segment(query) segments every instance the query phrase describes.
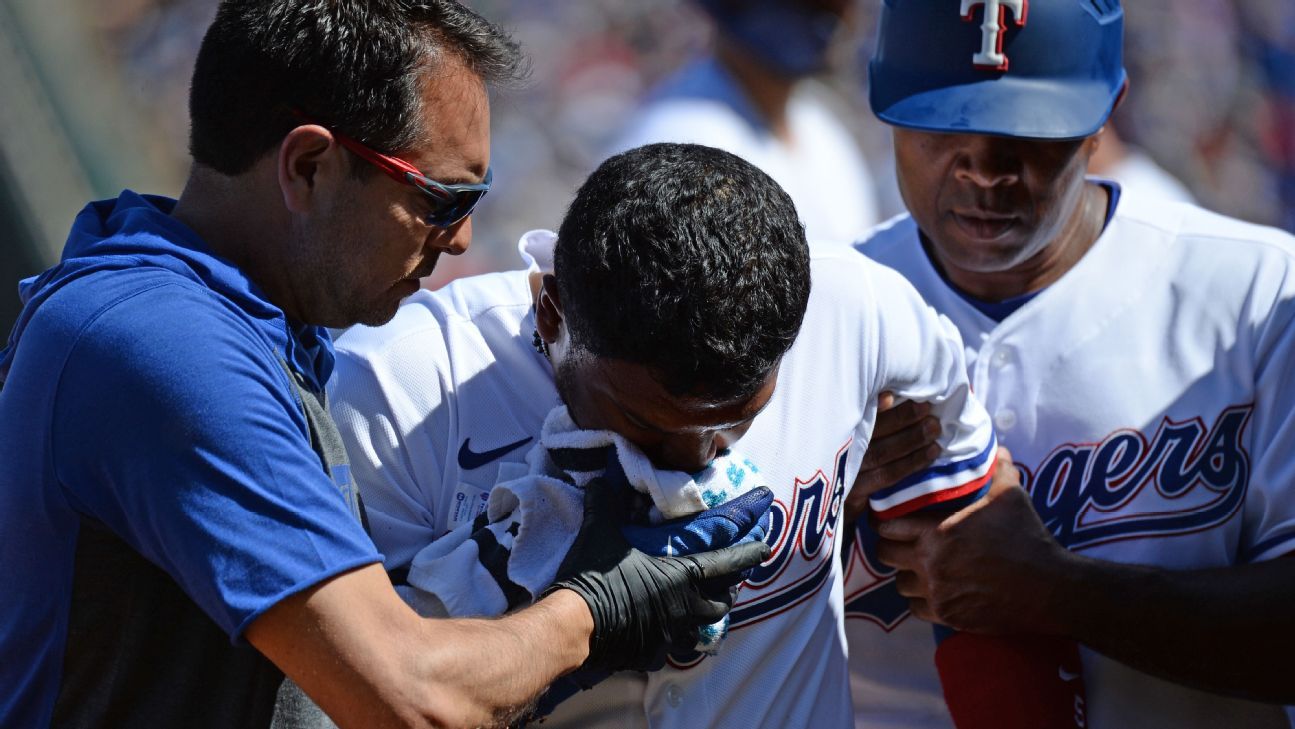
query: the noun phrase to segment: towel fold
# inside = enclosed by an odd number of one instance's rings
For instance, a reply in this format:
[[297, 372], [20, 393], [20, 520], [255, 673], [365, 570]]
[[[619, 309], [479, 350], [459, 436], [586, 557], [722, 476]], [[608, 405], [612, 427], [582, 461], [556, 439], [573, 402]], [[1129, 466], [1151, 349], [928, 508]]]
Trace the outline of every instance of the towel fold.
[[[564, 405], [548, 413], [539, 441], [526, 456], [528, 474], [496, 485], [490, 493], [486, 509], [473, 523], [463, 525], [428, 545], [416, 555], [410, 566], [407, 585], [397, 587], [405, 599], [422, 614], [460, 617], [497, 615], [533, 601], [552, 582], [582, 523], [584, 486], [607, 471], [609, 463], [618, 464], [627, 482], [642, 497], [630, 520], [652, 524], [692, 515], [719, 505], [764, 484], [755, 463], [730, 451], [723, 452], [705, 469], [695, 474], [654, 469], [646, 455], [616, 433], [578, 429]], [[664, 539], [657, 544], [634, 543], [641, 550], [661, 557], [676, 554], [692, 545], [703, 546], [709, 541], [706, 534], [691, 534], [688, 539]], [[714, 654], [726, 634], [727, 618], [702, 630], [696, 650]], [[708, 530], [707, 523], [689, 527]]]

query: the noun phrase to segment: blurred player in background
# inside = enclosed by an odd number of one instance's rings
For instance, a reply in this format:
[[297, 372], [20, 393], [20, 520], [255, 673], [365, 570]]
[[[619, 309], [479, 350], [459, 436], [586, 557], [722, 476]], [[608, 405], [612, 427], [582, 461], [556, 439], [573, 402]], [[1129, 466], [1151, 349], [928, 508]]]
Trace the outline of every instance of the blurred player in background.
[[1122, 196], [1131, 193], [1136, 197], [1149, 196], [1157, 200], [1185, 202], [1191, 203], [1195, 201], [1191, 193], [1184, 184], [1153, 160], [1146, 151], [1127, 142], [1120, 136], [1114, 123], [1109, 123], [1104, 129], [1101, 142], [1089, 162], [1089, 172], [1094, 175], [1112, 180], [1119, 183]]
[[1295, 240], [1288, 234], [1212, 214], [1189, 204], [1159, 202], [1084, 175], [1126, 86], [1121, 59], [1123, 12], [1117, 0], [1032, 0], [967, 0], [958, 6], [920, 0], [887, 1], [870, 75], [872, 109], [894, 128], [899, 185], [910, 213], [877, 230], [858, 250], [904, 274], [963, 334], [971, 382], [993, 416], [997, 434], [1016, 459], [1025, 488], [995, 488], [985, 500], [946, 519], [912, 516], [874, 526], [860, 520], [847, 574], [847, 611], [858, 727], [950, 727], [931, 662], [930, 629], [913, 616], [977, 633], [1062, 636], [1083, 644], [1084, 679], [1088, 702], [1076, 708], [1075, 724], [1097, 727], [1287, 727], [1281, 703], [1295, 702], [1295, 558], [1295, 390], [1288, 372], [1295, 350]]
[[792, 196], [811, 242], [825, 240], [848, 242], [879, 219], [873, 178], [855, 139], [825, 101], [829, 89], [813, 81], [814, 76], [828, 71], [838, 43], [848, 40], [851, 0], [697, 0], [715, 25], [713, 53], [690, 63], [651, 93], [645, 106], [613, 148], [617, 152], [651, 142], [691, 142], [725, 149], [751, 162], [775, 179]]

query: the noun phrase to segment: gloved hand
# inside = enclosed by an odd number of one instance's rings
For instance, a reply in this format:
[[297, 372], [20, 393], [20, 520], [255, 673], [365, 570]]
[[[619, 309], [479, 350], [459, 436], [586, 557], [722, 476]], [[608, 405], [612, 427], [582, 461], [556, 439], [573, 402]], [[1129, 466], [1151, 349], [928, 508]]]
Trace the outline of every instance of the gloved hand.
[[731, 608], [733, 597], [729, 588], [740, 581], [740, 572], [754, 567], [769, 557], [770, 549], [763, 541], [753, 541], [713, 551], [678, 557], [651, 557], [630, 545], [621, 530], [625, 509], [619, 491], [600, 477], [586, 484], [584, 517], [581, 530], [546, 594], [557, 589], [571, 589], [582, 596], [593, 614], [594, 628], [586, 667], [609, 670], [648, 670], [661, 666], [667, 651], [688, 649], [696, 644], [701, 626], [717, 622]]
[[[672, 556], [723, 548], [734, 544], [763, 541], [768, 531], [773, 494], [768, 488], [759, 487], [733, 500], [694, 515], [656, 525], [623, 524], [620, 529], [633, 547], [651, 556]], [[557, 679], [541, 697], [534, 714], [535, 718], [547, 716], [562, 702], [579, 692], [593, 687], [612, 674], [609, 670], [586, 667]], [[625, 477], [617, 465], [606, 473], [608, 490], [615, 492], [620, 485], [613, 482]], [[748, 570], [733, 575], [731, 584], [735, 585], [745, 578]], [[626, 482], [623, 486], [626, 494], [630, 488]], [[721, 579], [716, 586], [729, 584]]]

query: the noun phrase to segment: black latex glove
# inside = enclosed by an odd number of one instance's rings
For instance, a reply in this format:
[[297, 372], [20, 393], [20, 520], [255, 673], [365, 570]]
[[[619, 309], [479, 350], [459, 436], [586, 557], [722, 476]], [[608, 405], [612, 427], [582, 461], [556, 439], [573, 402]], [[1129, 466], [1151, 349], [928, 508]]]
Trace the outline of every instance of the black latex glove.
[[651, 557], [630, 546], [620, 529], [624, 510], [617, 492], [599, 477], [585, 486], [584, 516], [581, 530], [546, 594], [557, 589], [568, 588], [583, 596], [593, 616], [594, 626], [586, 667], [608, 670], [650, 670], [662, 665], [666, 651], [688, 649], [696, 644], [700, 627], [720, 620], [733, 605], [729, 587], [738, 581], [737, 574], [767, 560], [771, 549], [763, 541], [752, 542], [681, 557]]

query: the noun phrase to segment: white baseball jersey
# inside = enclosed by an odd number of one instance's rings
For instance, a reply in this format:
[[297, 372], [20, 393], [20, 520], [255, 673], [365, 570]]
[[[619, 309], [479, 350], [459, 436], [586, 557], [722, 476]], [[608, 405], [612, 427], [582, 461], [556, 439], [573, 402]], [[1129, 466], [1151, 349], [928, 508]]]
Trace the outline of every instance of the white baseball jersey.
[[761, 169], [785, 189], [793, 200], [810, 239], [850, 243], [861, 231], [879, 222], [874, 181], [856, 141], [820, 97], [827, 91], [813, 81], [799, 82], [790, 99], [787, 114], [792, 143], [784, 142], [769, 129], [735, 80], [712, 57], [692, 63], [661, 85], [611, 150], [617, 152], [653, 142], [697, 143], [727, 150]]
[[[812, 254], [813, 289], [800, 335], [783, 361], [773, 399], [734, 448], [755, 461], [775, 495], [769, 539], [774, 555], [751, 576], [732, 611], [728, 638], [718, 656], [669, 666], [654, 673], [623, 672], [563, 703], [545, 724], [557, 726], [676, 729], [703, 727], [849, 727], [852, 723], [843, 627], [838, 530], [843, 497], [852, 484], [875, 419], [877, 395], [884, 389], [931, 403], [944, 424], [942, 439], [948, 457], [877, 506], [897, 510], [983, 483], [995, 449], [989, 417], [969, 393], [961, 344], [948, 323], [940, 320], [900, 276], [842, 246], [826, 246]], [[558, 399], [551, 364], [531, 347], [534, 319], [527, 270], [462, 279], [437, 292], [420, 291], [405, 302], [392, 322], [379, 328], [354, 328], [340, 338], [332, 406], [352, 460], [353, 475], [366, 501], [374, 539], [391, 569], [406, 565], [419, 549], [475, 515], [491, 487], [524, 471], [523, 457]], [[552, 234], [532, 233], [523, 239], [523, 253], [532, 260], [551, 261]]]
[[[962, 332], [972, 386], [992, 416], [1000, 442], [1012, 452], [1044, 523], [1071, 550], [1099, 559], [1173, 569], [1214, 568], [1272, 559], [1295, 550], [1295, 382], [1288, 373], [1295, 356], [1295, 239], [1280, 231], [1240, 223], [1185, 204], [1139, 199], [1135, 206], [1121, 204], [1096, 244], [1075, 267], [999, 323], [985, 316], [945, 282], [922, 249], [913, 220], [905, 215], [879, 228], [858, 249], [901, 273]], [[910, 618], [889, 571], [876, 560], [866, 524], [848, 557], [846, 580], [847, 622], [858, 727], [951, 727], [932, 660], [929, 624]], [[1085, 650], [1083, 657], [1090, 728], [1287, 727], [1282, 708], [1237, 701], [1170, 684]]]

